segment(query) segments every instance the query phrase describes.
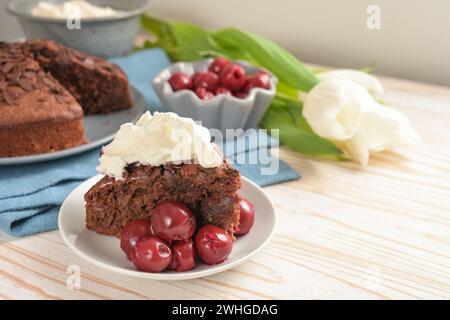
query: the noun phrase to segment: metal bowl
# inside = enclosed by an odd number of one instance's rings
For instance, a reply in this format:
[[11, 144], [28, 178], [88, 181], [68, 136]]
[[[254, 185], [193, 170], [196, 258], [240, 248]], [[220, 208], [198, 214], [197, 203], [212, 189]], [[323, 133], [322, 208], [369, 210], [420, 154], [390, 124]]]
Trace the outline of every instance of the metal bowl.
[[[163, 70], [154, 78], [153, 83], [154, 88], [163, 104], [168, 110], [176, 113], [184, 117], [189, 117], [197, 121], [201, 121], [202, 125], [210, 129], [219, 129], [227, 136], [226, 129], [243, 129], [256, 128], [258, 124], [271, 102], [275, 94], [277, 78], [270, 74], [270, 89], [254, 88], [249, 92], [247, 97], [243, 99], [228, 95], [218, 95], [209, 100], [201, 100], [192, 90], [181, 90], [174, 92], [168, 82], [171, 75], [177, 72], [182, 72], [190, 76], [197, 72], [205, 72], [214, 59], [208, 59], [191, 63], [182, 62], [176, 63]], [[247, 74], [253, 74], [263, 70], [244, 62], [234, 62], [243, 67]]]
[[[102, 57], [114, 57], [124, 55], [132, 49], [134, 39], [139, 30], [140, 20], [140, 14], [147, 8], [148, 4], [147, 0], [89, 0], [90, 3], [99, 6], [108, 6], [121, 11], [116, 15], [110, 17], [92, 18], [81, 19], [79, 29], [71, 27], [66, 19], [48, 18], [32, 16], [31, 11], [38, 4], [39, 0], [14, 0], [8, 4], [8, 11], [18, 18], [25, 35], [29, 39], [49, 39], [85, 52]], [[65, 0], [50, 0], [54, 3], [61, 3]]]

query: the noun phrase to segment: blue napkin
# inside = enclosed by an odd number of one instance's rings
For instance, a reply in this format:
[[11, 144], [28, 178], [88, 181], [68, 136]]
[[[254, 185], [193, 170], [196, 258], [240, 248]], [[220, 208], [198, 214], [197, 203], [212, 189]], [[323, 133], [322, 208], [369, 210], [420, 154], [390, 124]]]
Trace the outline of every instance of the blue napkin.
[[171, 63], [164, 50], [156, 48], [136, 52], [130, 55], [123, 57], [111, 59], [111, 61], [119, 65], [124, 70], [128, 77], [130, 82], [140, 91], [149, 105], [149, 109], [152, 113], [155, 111], [166, 111], [164, 107], [162, 107], [159, 99], [152, 86], [152, 81], [161, 70], [169, 66]]
[[[82, 182], [95, 174], [98, 161], [99, 150], [95, 149], [75, 156], [51, 161], [25, 165], [5, 166], [0, 166], [0, 228], [10, 234], [16, 236], [23, 236], [55, 229], [57, 228], [57, 218], [60, 205], [70, 192]], [[270, 137], [263, 132], [257, 132], [236, 138], [234, 142], [228, 141], [221, 145], [224, 154], [244, 176], [262, 186], [298, 179], [300, 175], [282, 161], [272, 155], [271, 147], [278, 146], [278, 141]], [[162, 49], [150, 49], [132, 54], [128, 56], [114, 59], [115, 63], [119, 64], [127, 74], [132, 84], [141, 91], [149, 105], [149, 111], [164, 110], [160, 106], [160, 102], [151, 85], [151, 81], [160, 71], [171, 63]], [[251, 159], [254, 161], [246, 161], [243, 165], [243, 159]], [[264, 175], [264, 170], [269, 173]]]

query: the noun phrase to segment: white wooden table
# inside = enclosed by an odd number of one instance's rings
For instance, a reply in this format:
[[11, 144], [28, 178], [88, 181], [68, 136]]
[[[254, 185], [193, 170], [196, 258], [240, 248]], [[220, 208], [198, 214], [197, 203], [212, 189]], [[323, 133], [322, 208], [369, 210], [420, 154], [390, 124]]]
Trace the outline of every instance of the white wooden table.
[[[407, 114], [423, 138], [424, 144], [416, 149], [388, 152], [373, 156], [368, 169], [362, 170], [355, 163], [318, 160], [302, 156], [282, 148], [281, 157], [303, 174], [303, 180], [264, 188], [275, 204], [280, 223], [273, 241], [250, 261], [232, 270], [206, 278], [179, 282], [161, 282], [136, 279], [101, 270], [77, 257], [64, 244], [57, 231], [15, 240], [3, 234], [0, 238], [0, 297], [5, 299], [16, 298], [59, 299], [85, 298], [104, 299], [238, 299], [303, 298], [310, 299], [341, 298], [374, 299], [419, 298], [450, 298], [450, 89], [441, 87], [386, 78], [381, 78], [386, 90], [385, 101]], [[78, 265], [81, 271], [81, 290], [69, 290], [66, 285], [68, 265]]]

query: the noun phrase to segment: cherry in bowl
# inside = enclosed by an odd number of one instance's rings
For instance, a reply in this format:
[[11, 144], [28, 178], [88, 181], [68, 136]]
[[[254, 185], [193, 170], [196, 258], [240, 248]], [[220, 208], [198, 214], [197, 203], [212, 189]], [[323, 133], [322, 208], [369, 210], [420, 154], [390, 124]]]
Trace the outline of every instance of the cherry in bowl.
[[170, 77], [169, 81], [168, 81], [174, 91], [176, 91], [186, 89], [190, 90], [193, 86], [193, 82], [189, 76], [182, 72], [176, 72]]
[[216, 89], [215, 94], [218, 95], [222, 94], [226, 95], [230, 95], [233, 93], [230, 90], [224, 87], [218, 87], [220, 88]]
[[218, 88], [219, 84], [219, 79], [218, 75], [212, 72], [202, 72], [204, 73], [199, 73], [195, 75], [194, 85], [196, 89], [201, 88], [203, 88], [211, 92], [213, 92]]
[[228, 59], [221, 57], [217, 57], [219, 58], [215, 58], [208, 68], [208, 71], [213, 72], [219, 75], [220, 75], [224, 68], [231, 63]]
[[270, 77], [267, 72], [260, 72], [258, 73], [247, 77], [246, 82], [244, 86], [243, 91], [248, 93], [251, 89], [256, 88], [269, 89], [270, 87]]
[[192, 73], [187, 74], [183, 72], [176, 72], [170, 77], [168, 81], [174, 91], [183, 90], [183, 89], [193, 91], [200, 100], [210, 100], [217, 96], [233, 96], [239, 99], [245, 99], [249, 96], [249, 92], [254, 88], [270, 89], [271, 85], [271, 76], [266, 70], [262, 69], [252, 74], [247, 74], [243, 65], [231, 61], [223, 57], [217, 57], [208, 65], [206, 71], [203, 67]]
[[213, 98], [214, 98], [214, 94], [210, 91], [204, 88], [197, 88], [195, 91], [196, 95], [202, 100], [209, 100]]
[[237, 92], [244, 86], [246, 78], [245, 70], [241, 66], [234, 64], [229, 64], [223, 69], [220, 75], [220, 85], [228, 89], [233, 92]]

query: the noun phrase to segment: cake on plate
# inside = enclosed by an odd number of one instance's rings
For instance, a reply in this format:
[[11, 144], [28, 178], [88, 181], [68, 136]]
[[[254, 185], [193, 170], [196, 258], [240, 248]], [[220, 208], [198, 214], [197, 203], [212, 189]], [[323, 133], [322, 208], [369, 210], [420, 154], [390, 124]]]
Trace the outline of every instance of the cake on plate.
[[181, 202], [188, 206], [195, 214], [199, 224], [213, 224], [227, 230], [232, 236], [239, 222], [239, 199], [237, 192], [241, 185], [240, 173], [226, 161], [210, 141], [210, 135], [207, 129], [195, 123], [192, 119], [180, 117], [173, 113], [156, 113], [152, 116], [147, 112], [134, 124], [129, 123], [122, 125], [114, 140], [102, 150], [98, 171], [105, 175], [85, 194], [86, 222], [87, 228], [103, 234], [119, 236], [122, 229], [129, 223], [137, 219], [150, 219], [154, 209], [158, 204], [169, 201]]
[[0, 43], [0, 157], [6, 157], [21, 156], [49, 152], [77, 146], [86, 142], [83, 126], [83, 112], [81, 107], [69, 91], [50, 75], [44, 71], [38, 63], [27, 55], [20, 44], [12, 44]]
[[83, 114], [108, 113], [118, 110], [130, 108], [132, 104], [127, 77], [118, 66], [110, 62], [58, 44], [48, 40], [29, 40], [24, 42], [8, 43], [0, 42], [0, 157], [23, 156], [56, 151], [73, 147], [86, 143], [83, 125]]
[[106, 114], [118, 110], [131, 108], [132, 104], [130, 91], [127, 77], [120, 67], [108, 61], [62, 45], [53, 41], [43, 40], [29, 40], [24, 43], [26, 49], [40, 65], [44, 70], [50, 73], [55, 78], [72, 94], [82, 107], [85, 114]]

